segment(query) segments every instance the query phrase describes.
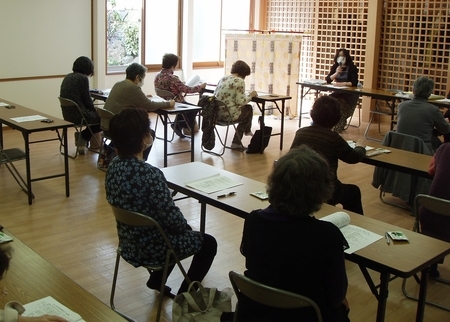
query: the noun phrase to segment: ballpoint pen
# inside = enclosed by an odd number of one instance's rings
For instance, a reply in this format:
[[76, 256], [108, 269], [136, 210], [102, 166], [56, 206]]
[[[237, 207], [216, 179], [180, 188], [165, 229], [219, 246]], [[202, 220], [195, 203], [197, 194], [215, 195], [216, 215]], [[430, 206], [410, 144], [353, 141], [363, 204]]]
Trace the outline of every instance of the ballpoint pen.
[[390, 241], [388, 232], [386, 232], [385, 235], [386, 241], [389, 246], [390, 242]]
[[236, 192], [228, 192], [230, 193], [219, 195], [218, 194], [217, 198], [222, 198], [232, 196], [236, 194]]

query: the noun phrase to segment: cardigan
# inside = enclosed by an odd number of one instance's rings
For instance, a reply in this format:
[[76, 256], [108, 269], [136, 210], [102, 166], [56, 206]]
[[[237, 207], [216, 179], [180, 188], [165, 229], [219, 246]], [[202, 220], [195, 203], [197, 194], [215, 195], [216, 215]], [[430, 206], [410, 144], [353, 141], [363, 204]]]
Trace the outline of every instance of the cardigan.
[[127, 108], [142, 108], [148, 111], [154, 111], [158, 109], [162, 109], [170, 107], [170, 103], [168, 101], [162, 102], [153, 101], [146, 96], [143, 92], [141, 88], [129, 80], [126, 79], [116, 83], [111, 90], [107, 100], [106, 101], [104, 107], [105, 109], [110, 111], [115, 114], [119, 114], [123, 110]]

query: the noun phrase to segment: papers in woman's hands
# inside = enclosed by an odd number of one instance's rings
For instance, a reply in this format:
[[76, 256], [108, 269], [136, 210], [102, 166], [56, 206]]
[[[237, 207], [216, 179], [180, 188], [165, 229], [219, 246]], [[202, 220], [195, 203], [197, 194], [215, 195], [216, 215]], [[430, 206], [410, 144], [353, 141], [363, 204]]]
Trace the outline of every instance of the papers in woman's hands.
[[186, 81], [185, 85], [191, 87], [192, 87], [199, 84], [200, 82], [200, 77], [197, 75], [193, 75], [191, 78]]
[[[71, 322], [85, 322], [80, 315], [72, 311], [68, 308], [54, 299], [50, 296], [24, 305], [25, 311], [21, 316], [28, 317], [36, 317], [44, 315], [53, 315], [61, 317]], [[66, 290], [69, 292], [71, 290]]]
[[196, 189], [209, 194], [212, 193], [233, 187], [240, 185], [242, 185], [242, 183], [233, 180], [227, 177], [223, 176], [219, 174], [214, 175], [197, 180], [184, 183], [189, 187]]
[[363, 248], [382, 238], [383, 236], [376, 234], [358, 226], [350, 225], [350, 217], [347, 213], [343, 212], [336, 212], [320, 219], [320, 220], [327, 221], [332, 223], [339, 228], [347, 241], [349, 245], [349, 248], [345, 250], [345, 253], [350, 254]]

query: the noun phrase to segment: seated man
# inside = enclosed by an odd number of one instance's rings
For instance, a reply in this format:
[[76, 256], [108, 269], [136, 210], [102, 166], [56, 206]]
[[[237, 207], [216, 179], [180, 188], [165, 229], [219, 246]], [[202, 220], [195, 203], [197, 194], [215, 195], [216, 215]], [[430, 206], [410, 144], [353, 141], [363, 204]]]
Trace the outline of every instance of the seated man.
[[437, 135], [436, 131], [442, 134], [450, 133], [450, 125], [448, 119], [445, 119], [437, 106], [427, 102], [428, 97], [431, 95], [434, 87], [434, 81], [431, 79], [421, 75], [413, 84], [413, 91], [414, 99], [402, 102], [398, 107], [397, 122], [396, 132], [415, 136], [423, 140], [428, 147], [430, 151], [435, 151], [441, 143]]
[[339, 121], [341, 117], [339, 100], [329, 96], [324, 96], [317, 99], [314, 104], [310, 113], [313, 122], [311, 126], [298, 129], [290, 149], [298, 147], [303, 143], [320, 154], [328, 161], [330, 168], [330, 177], [334, 190], [331, 198], [325, 202], [332, 205], [341, 204], [344, 209], [363, 215], [363, 211], [361, 199], [361, 192], [358, 186], [351, 184], [344, 184], [339, 181], [337, 177], [338, 160], [351, 164], [357, 163], [363, 160], [366, 153], [364, 141], [360, 140], [357, 141], [354, 149], [350, 147], [346, 141], [336, 132], [331, 130]]
[[[174, 100], [160, 102], [162, 101], [153, 101], [150, 96], [148, 97], [144, 94], [141, 88], [143, 86], [147, 68], [139, 63], [133, 63], [126, 68], [126, 79], [115, 84], [111, 90], [108, 98], [105, 103], [104, 108], [115, 114], [119, 114], [123, 110], [127, 108], [142, 108], [149, 112], [165, 108], [172, 107], [176, 104]], [[144, 159], [147, 159], [151, 149], [151, 146], [144, 151]], [[151, 130], [152, 137], [155, 138], [155, 134], [153, 130]]]
[[[175, 102], [185, 103], [183, 93], [197, 93], [206, 87], [206, 82], [192, 87], [188, 86], [181, 81], [178, 76], [174, 75], [174, 71], [177, 66], [180, 58], [174, 54], [164, 54], [162, 62], [162, 69], [156, 76], [154, 82], [155, 88], [171, 92], [175, 97]], [[183, 137], [185, 135], [192, 136], [191, 129], [194, 133], [198, 132], [199, 128], [195, 120], [197, 112], [193, 112], [187, 113], [185, 115], [189, 124], [187, 124], [181, 114], [176, 115], [174, 131], [178, 136]]]

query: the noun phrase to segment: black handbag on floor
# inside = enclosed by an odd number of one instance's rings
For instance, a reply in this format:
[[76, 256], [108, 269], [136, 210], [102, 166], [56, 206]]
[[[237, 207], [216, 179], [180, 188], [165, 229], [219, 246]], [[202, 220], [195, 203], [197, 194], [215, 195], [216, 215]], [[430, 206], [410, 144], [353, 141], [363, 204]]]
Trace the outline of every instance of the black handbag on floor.
[[[262, 123], [264, 135], [264, 138], [260, 129], [256, 130], [253, 136], [247, 149], [246, 153], [250, 154], [255, 153], [262, 153], [264, 150], [268, 145], [272, 131], [272, 127], [266, 126]], [[261, 125], [262, 119], [261, 121], [261, 117], [259, 117], [259, 122]], [[261, 140], [263, 140], [263, 145], [261, 150], [261, 148]]]

